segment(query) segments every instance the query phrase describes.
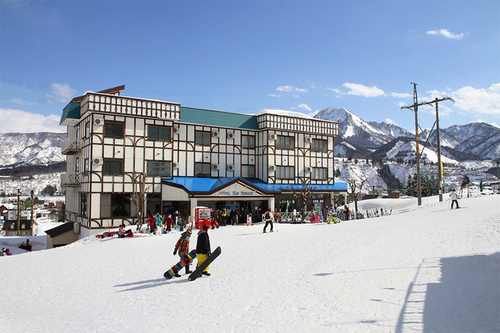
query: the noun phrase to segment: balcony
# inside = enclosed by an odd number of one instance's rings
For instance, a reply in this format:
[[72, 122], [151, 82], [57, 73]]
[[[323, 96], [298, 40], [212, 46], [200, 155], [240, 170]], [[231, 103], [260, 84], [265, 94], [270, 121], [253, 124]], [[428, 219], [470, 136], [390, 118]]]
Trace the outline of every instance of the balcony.
[[61, 174], [61, 186], [63, 187], [80, 186], [82, 180], [82, 176], [81, 174], [73, 173], [64, 173], [66, 174]]
[[71, 155], [80, 152], [81, 148], [81, 140], [73, 137], [74, 138], [68, 138], [63, 141], [61, 147], [62, 154], [67, 155]]

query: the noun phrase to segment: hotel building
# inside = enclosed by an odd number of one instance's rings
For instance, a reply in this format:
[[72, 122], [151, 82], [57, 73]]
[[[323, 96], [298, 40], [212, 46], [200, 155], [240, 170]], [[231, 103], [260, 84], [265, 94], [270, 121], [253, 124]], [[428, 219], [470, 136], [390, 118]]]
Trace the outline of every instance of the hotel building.
[[[66, 190], [66, 220], [75, 223], [75, 231], [84, 236], [112, 227], [134, 224], [140, 210], [145, 212], [146, 218], [156, 212], [167, 214], [177, 211], [184, 218], [192, 219], [197, 206], [238, 209], [252, 214], [254, 221], [260, 221], [261, 214], [269, 208], [283, 211], [287, 208], [300, 210], [293, 195], [307, 184], [312, 191], [307, 210], [317, 201], [324, 207], [332, 206], [335, 194], [346, 194], [347, 184], [334, 182], [334, 137], [338, 135], [338, 123], [317, 119], [295, 112], [264, 110], [255, 115], [249, 115], [185, 107], [173, 102], [120, 96], [124, 86], [98, 92], [90, 92], [75, 98], [64, 108], [60, 124], [67, 127], [68, 138], [63, 142], [62, 151], [67, 157], [67, 172], [62, 175], [62, 183]], [[137, 209], [142, 201], [144, 209]]]

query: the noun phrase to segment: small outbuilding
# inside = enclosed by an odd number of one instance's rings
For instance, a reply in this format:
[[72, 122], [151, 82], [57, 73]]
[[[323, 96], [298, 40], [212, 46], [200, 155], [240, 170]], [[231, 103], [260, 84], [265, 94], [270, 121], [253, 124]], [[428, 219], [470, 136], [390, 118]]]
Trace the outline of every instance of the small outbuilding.
[[66, 223], [51, 229], [44, 231], [47, 235], [47, 249], [63, 246], [67, 245], [74, 242], [78, 240], [78, 235], [74, 231], [74, 222], [67, 222]]

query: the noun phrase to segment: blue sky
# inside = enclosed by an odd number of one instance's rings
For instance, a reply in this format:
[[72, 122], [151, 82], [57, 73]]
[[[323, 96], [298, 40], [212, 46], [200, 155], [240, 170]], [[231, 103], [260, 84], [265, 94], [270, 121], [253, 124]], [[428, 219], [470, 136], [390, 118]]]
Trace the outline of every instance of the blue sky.
[[[455, 99], [455, 103], [447, 101], [439, 104], [441, 128], [479, 121], [500, 125], [500, 1], [285, 1], [53, 1], [1, 0], [0, 8], [0, 132], [66, 131], [58, 125], [62, 110], [73, 97], [125, 84], [127, 89], [121, 95], [177, 102], [184, 106], [249, 114], [254, 114], [265, 108], [297, 111], [310, 114], [328, 107], [344, 107], [367, 121], [391, 122], [414, 131], [414, 113], [400, 107], [412, 104], [413, 81], [417, 83], [419, 102], [445, 96]], [[435, 119], [434, 108], [422, 106], [419, 110], [419, 125], [430, 129]]]

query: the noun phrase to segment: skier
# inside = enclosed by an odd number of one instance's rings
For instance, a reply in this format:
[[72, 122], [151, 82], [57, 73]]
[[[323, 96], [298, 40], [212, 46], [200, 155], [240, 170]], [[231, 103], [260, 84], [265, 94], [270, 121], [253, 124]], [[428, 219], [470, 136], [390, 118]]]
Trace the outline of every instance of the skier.
[[[189, 252], [189, 247], [190, 237], [192, 233], [192, 231], [190, 228], [181, 234], [181, 236], [175, 246], [173, 254], [174, 254], [175, 256], [178, 251], [179, 255], [181, 261], [185, 256], [187, 256]], [[186, 274], [190, 274], [191, 272], [189, 268], [189, 263], [186, 263], [185, 267], [186, 269]], [[176, 277], [180, 277], [180, 276], [177, 272], [174, 276]]]
[[263, 231], [263, 233], [266, 233], [266, 229], [269, 223], [270, 225], [270, 232], [273, 232], [273, 215], [271, 209], [269, 209], [265, 214], [265, 220], [266, 222]]
[[[206, 222], [203, 227], [203, 229], [198, 232], [197, 244], [196, 248], [197, 260], [197, 267], [199, 267], [208, 257], [211, 253], [210, 241], [208, 233], [208, 230], [210, 226], [210, 222]], [[210, 276], [208, 270], [210, 266], [209, 264], [202, 273], [203, 275]]]
[[457, 195], [455, 191], [455, 189], [453, 189], [449, 196], [450, 196], [450, 197], [452, 201], [451, 205], [451, 209], [453, 209], [453, 204], [456, 203], [456, 207], [458, 210], [459, 206], [458, 203], [458, 199]]

